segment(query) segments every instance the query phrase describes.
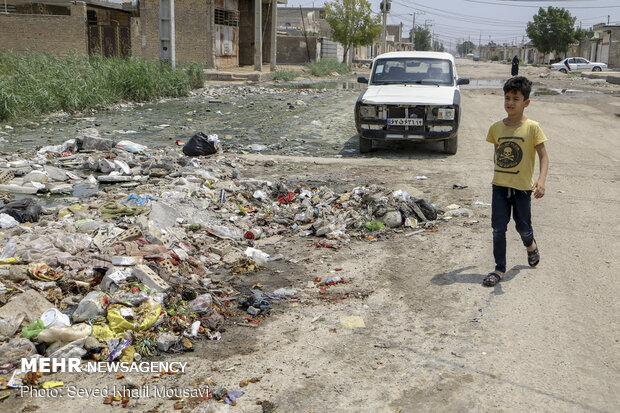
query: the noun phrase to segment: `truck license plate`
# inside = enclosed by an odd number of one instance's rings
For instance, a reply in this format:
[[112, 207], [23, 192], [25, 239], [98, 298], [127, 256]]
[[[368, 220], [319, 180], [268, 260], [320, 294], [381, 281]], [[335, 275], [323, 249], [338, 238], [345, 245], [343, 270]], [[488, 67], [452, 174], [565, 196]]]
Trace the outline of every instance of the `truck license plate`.
[[396, 126], [423, 126], [423, 119], [413, 118], [392, 118], [387, 120], [387, 124], [389, 125]]

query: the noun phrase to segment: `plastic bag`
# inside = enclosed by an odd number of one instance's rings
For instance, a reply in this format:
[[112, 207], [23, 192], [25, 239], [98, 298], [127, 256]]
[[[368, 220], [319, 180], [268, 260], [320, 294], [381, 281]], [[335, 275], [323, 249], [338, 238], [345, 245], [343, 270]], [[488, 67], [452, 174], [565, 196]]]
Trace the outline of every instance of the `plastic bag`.
[[85, 296], [80, 302], [77, 309], [75, 311], [72, 316], [73, 320], [79, 322], [100, 317], [106, 313], [103, 302], [103, 297], [107, 296], [102, 292], [96, 291], [92, 291]]
[[47, 343], [53, 343], [59, 341], [68, 343], [88, 337], [92, 331], [92, 326], [82, 323], [66, 327], [53, 327], [41, 331], [38, 335], [38, 340]]
[[45, 329], [45, 325], [41, 319], [37, 319], [22, 329], [22, 337], [28, 339], [32, 339], [37, 337], [39, 333]]
[[87, 234], [77, 233], [78, 234], [67, 234], [62, 236], [55, 241], [54, 244], [55, 247], [67, 252], [72, 255], [77, 255], [88, 248], [92, 242], [92, 238]]
[[38, 222], [42, 210], [41, 206], [37, 204], [35, 200], [30, 198], [26, 198], [7, 203], [0, 211], [0, 213], [9, 215], [19, 222], [21, 223], [28, 222]]
[[210, 155], [218, 152], [221, 148], [219, 140], [218, 135], [213, 135], [205, 136], [202, 132], [198, 132], [192, 136], [192, 137], [183, 147], [183, 153], [188, 156], [199, 156]]
[[15, 364], [21, 362], [21, 358], [28, 358], [36, 352], [36, 349], [33, 343], [26, 339], [22, 338], [15, 338], [0, 347], [0, 364], [11, 363]]
[[14, 227], [18, 225], [19, 225], [19, 223], [13, 216], [3, 213], [1, 214], [0, 215], [0, 228], [6, 229]]
[[365, 227], [370, 230], [379, 230], [383, 229], [385, 225], [381, 222], [377, 220], [373, 220], [365, 223]]
[[190, 312], [198, 313], [199, 314], [204, 313], [210, 310], [212, 303], [212, 299], [211, 294], [207, 293], [197, 297], [197, 298], [193, 300], [188, 303], [188, 308]]
[[117, 148], [125, 150], [129, 152], [136, 153], [142, 152], [143, 151], [147, 149], [147, 147], [143, 145], [135, 143], [131, 141], [125, 140], [120, 140], [116, 145]]

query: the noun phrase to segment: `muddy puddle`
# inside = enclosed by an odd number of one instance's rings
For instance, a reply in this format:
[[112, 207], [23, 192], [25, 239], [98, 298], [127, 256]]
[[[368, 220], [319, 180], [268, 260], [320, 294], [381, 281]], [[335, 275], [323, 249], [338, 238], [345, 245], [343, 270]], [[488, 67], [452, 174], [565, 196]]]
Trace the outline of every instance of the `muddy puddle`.
[[336, 86], [337, 82], [319, 82], [313, 90], [301, 86], [290, 89], [254, 86], [234, 86], [210, 89], [191, 97], [167, 100], [154, 103], [121, 105], [113, 109], [75, 114], [56, 114], [38, 119], [9, 125], [12, 129], [0, 129], [0, 153], [29, 152], [39, 147], [58, 144], [75, 137], [79, 130], [90, 127], [98, 129], [102, 136], [116, 140], [129, 140], [154, 148], [176, 146], [176, 141], [186, 142], [197, 130], [209, 134], [218, 134], [225, 150], [236, 152], [259, 152], [309, 156], [332, 156], [339, 153], [345, 143], [355, 132], [353, 117], [353, 107], [359, 93], [358, 89]]
[[355, 82], [327, 81], [323, 81], [319, 82], [296, 82], [277, 84], [273, 86], [280, 89], [293, 90], [313, 89], [318, 90], [355, 90], [359, 91], [363, 90], [367, 85]]

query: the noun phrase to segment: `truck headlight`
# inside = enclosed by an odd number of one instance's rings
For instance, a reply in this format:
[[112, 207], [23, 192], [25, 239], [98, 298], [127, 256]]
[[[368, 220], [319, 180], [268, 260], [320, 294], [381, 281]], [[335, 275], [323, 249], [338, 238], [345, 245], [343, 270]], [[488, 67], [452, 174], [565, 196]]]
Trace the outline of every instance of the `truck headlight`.
[[376, 107], [374, 106], [373, 106], [364, 105], [360, 106], [359, 111], [360, 117], [365, 118], [375, 118], [377, 113]]
[[454, 120], [455, 114], [455, 109], [451, 108], [440, 108], [438, 109], [437, 118], [439, 120]]

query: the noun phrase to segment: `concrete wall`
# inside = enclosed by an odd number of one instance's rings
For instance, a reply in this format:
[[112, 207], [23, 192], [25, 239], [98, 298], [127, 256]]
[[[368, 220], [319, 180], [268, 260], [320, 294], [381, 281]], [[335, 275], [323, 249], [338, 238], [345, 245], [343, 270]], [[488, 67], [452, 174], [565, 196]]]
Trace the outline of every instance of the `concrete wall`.
[[304, 64], [309, 62], [306, 45], [308, 46], [310, 54], [310, 60], [315, 61], [317, 60], [317, 47], [318, 37], [307, 37], [307, 42], [304, 36], [297, 37], [279, 36], [277, 38], [277, 53], [276, 62], [279, 64]]
[[88, 51], [86, 20], [86, 5], [82, 2], [78, 2], [74, 5], [70, 5], [70, 15], [16, 14], [0, 14], [0, 49], [18, 51], [30, 50], [40, 52], [50, 52], [62, 54], [66, 54], [74, 50], [87, 55]]

